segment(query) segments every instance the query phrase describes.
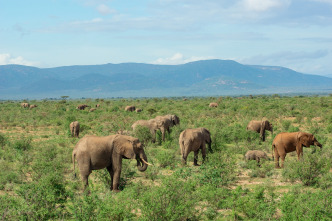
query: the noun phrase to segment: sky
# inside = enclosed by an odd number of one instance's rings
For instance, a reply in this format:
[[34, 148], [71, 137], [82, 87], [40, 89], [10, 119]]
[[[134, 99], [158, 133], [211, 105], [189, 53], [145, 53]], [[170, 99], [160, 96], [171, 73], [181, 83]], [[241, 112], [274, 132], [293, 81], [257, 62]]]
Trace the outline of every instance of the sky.
[[13, 64], [19, 64], [43, 68], [74, 65], [87, 65], [113, 63], [125, 63], [129, 62], [159, 64], [181, 64], [198, 60], [217, 59], [234, 60], [242, 64], [280, 66], [286, 67], [307, 74], [332, 75], [332, 0], [169, 0], [0, 0], [0, 65]]

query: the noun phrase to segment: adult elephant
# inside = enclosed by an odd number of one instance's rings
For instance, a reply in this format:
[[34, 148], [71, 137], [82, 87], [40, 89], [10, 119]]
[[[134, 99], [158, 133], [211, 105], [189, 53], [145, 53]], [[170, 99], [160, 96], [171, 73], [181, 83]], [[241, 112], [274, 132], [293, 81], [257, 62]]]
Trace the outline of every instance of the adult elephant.
[[29, 109], [32, 109], [37, 107], [37, 105], [33, 104], [34, 105], [30, 105]]
[[259, 121], [253, 120], [249, 122], [246, 129], [249, 130], [254, 131], [258, 133], [260, 133], [260, 137], [262, 141], [265, 141], [265, 131], [267, 130], [271, 132], [273, 135], [273, 127], [271, 123], [267, 120]]
[[81, 176], [85, 190], [88, 185], [88, 178], [92, 171], [106, 168], [111, 176], [111, 185], [110, 189], [115, 192], [119, 192], [119, 182], [122, 166], [122, 159], [137, 159], [137, 169], [142, 172], [146, 170], [149, 164], [142, 144], [138, 139], [130, 136], [120, 135], [111, 135], [102, 137], [94, 136], [86, 136], [79, 140], [72, 153], [72, 158], [75, 177], [75, 157], [77, 160]]
[[77, 106], [76, 109], [81, 110], [83, 110], [87, 107], [91, 107], [86, 104], [81, 104]]
[[70, 129], [72, 137], [79, 137], [80, 127], [80, 125], [78, 121], [73, 121], [75, 122], [71, 122], [70, 125]]
[[21, 107], [24, 108], [29, 108], [30, 104], [28, 103], [21, 103]]
[[156, 131], [160, 129], [160, 128], [164, 128], [163, 123], [162, 121], [158, 121], [154, 119], [149, 119], [151, 120], [139, 120], [137, 121], [131, 126], [134, 131], [135, 131], [138, 126], [145, 127], [149, 129], [152, 136], [152, 142], [155, 142], [156, 136]]
[[303, 153], [303, 146], [308, 147], [312, 145], [318, 146], [322, 149], [322, 146], [316, 139], [313, 134], [308, 133], [304, 132], [294, 132], [290, 133], [286, 132], [282, 132], [277, 135], [274, 139], [272, 145], [272, 157], [273, 159], [275, 155], [275, 168], [280, 168], [279, 163], [279, 158], [281, 158], [281, 167], [285, 166], [284, 165], [284, 161], [287, 153], [292, 152], [296, 150], [298, 158], [299, 160]]
[[211, 145], [212, 141], [211, 140], [211, 135], [209, 131], [205, 128], [196, 128], [194, 129], [187, 129], [181, 132], [181, 133], [179, 137], [179, 143], [181, 151], [182, 160], [183, 164], [186, 164], [187, 158], [190, 152], [193, 151], [194, 153], [194, 164], [195, 166], [199, 166], [197, 162], [198, 160], [198, 154], [200, 149], [202, 153], [203, 163], [206, 157], [206, 144], [208, 144], [209, 151], [212, 152]]
[[218, 107], [218, 103], [212, 102], [214, 103], [210, 103], [209, 106], [210, 107]]
[[127, 106], [125, 107], [125, 111], [130, 111], [131, 112], [135, 111], [136, 107], [131, 105], [132, 106]]

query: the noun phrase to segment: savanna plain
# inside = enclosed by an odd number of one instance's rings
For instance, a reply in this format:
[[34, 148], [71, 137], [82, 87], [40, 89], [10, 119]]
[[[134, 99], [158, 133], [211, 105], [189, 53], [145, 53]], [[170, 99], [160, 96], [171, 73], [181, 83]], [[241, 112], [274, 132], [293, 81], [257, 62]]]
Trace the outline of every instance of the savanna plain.
[[[332, 220], [332, 173], [331, 169], [332, 149], [332, 96], [267, 96], [186, 98], [116, 99], [96, 99], [70, 100], [65, 97], [61, 100], [29, 100], [29, 104], [37, 104], [36, 108], [31, 109], [20, 107], [21, 101], [0, 101], [0, 219], [5, 220], [206, 220]], [[89, 178], [89, 193], [83, 190], [82, 179], [73, 177], [72, 152], [79, 139], [86, 135], [108, 136], [120, 130], [127, 131], [143, 142], [149, 165], [145, 172], [137, 171], [135, 160], [123, 159], [119, 193], [115, 193], [110, 190], [110, 176], [106, 169], [93, 171]], [[295, 152], [287, 154], [284, 169], [275, 169], [273, 160], [262, 160], [259, 165], [254, 161], [245, 161], [244, 154], [249, 150], [264, 150], [271, 159], [271, 148], [273, 139], [279, 132], [295, 132], [298, 131], [312, 133], [324, 148], [314, 147], [304, 148], [302, 158], [298, 160]], [[194, 152], [190, 153], [186, 165], [182, 165], [179, 144], [179, 135], [184, 129], [203, 127], [210, 131], [212, 140], [212, 152], [207, 152], [207, 158], [203, 165], [201, 153], [198, 159], [199, 166], [193, 166]], [[163, 142], [159, 131], [154, 144], [150, 132], [144, 128], [132, 132], [131, 125], [138, 120], [145, 120], [168, 114], [174, 114], [180, 118], [180, 124], [172, 127]], [[273, 126], [273, 134], [266, 130], [266, 141], [261, 141], [259, 133], [245, 130], [250, 120], [268, 120]], [[80, 138], [72, 138], [68, 124], [76, 120], [80, 123]], [[75, 109], [80, 104], [86, 104], [92, 107], [100, 105], [95, 111]], [[134, 105], [143, 112], [128, 112], [124, 110], [127, 105]], [[211, 102], [217, 102], [219, 107], [208, 107]]]

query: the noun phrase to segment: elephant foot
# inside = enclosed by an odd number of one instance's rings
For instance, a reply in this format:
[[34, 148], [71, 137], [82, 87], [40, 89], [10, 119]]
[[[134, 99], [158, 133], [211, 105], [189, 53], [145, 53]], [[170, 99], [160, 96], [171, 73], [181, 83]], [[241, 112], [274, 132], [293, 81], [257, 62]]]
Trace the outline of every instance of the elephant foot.
[[198, 164], [194, 164], [194, 166], [201, 166]]
[[115, 193], [121, 192], [121, 190], [117, 189], [111, 191]]

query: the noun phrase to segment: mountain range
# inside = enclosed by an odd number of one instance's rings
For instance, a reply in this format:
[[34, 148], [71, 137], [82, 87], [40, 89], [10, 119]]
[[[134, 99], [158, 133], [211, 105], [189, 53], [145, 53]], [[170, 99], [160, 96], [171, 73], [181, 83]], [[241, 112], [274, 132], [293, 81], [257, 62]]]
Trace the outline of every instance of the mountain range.
[[41, 68], [18, 65], [0, 65], [0, 99], [33, 99], [54, 98], [62, 96], [70, 96], [70, 98], [78, 98], [87, 97], [91, 98], [124, 97], [159, 97], [182, 96], [212, 96], [235, 95], [290, 93], [332, 93], [332, 78], [316, 75], [303, 74], [287, 68], [274, 66], [246, 65], [230, 60], [202, 60], [179, 65], [161, 65], [138, 63], [69, 66], [50, 68]]

